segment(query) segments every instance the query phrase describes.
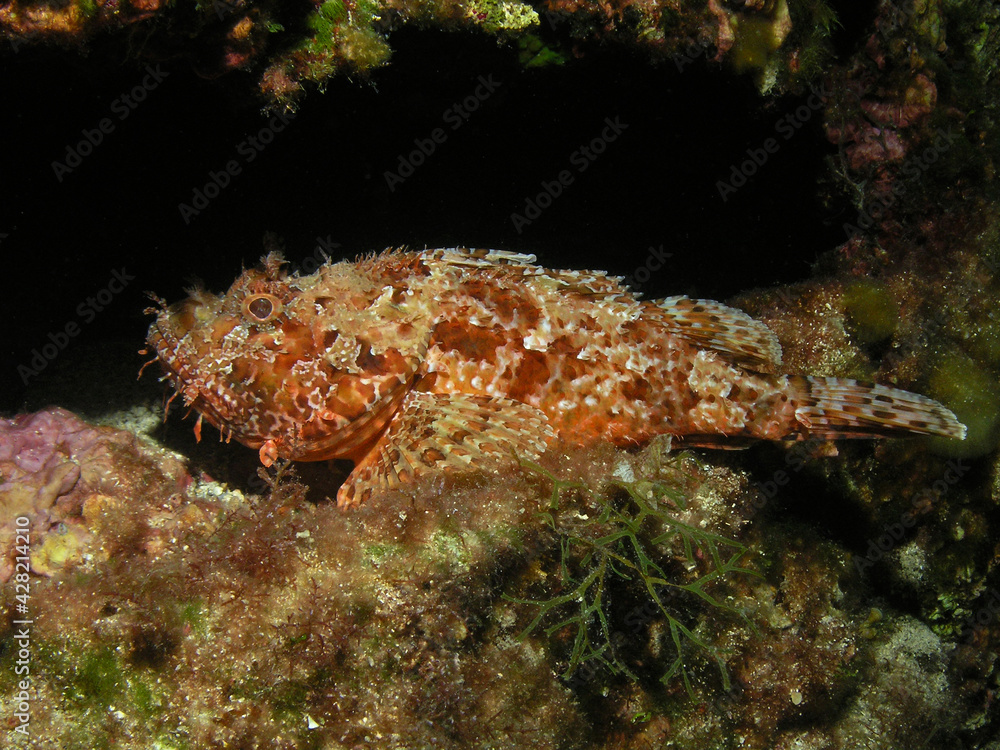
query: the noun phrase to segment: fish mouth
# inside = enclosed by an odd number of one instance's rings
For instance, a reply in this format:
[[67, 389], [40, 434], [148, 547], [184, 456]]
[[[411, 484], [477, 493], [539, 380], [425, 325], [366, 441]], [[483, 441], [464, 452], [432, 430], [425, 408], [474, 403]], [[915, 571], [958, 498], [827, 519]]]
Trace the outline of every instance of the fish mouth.
[[[250, 449], [262, 449], [261, 459], [267, 466], [277, 458], [301, 461], [319, 461], [334, 458], [348, 458], [355, 460], [366, 452], [371, 443], [385, 429], [412, 385], [414, 376], [401, 380], [362, 414], [349, 419], [341, 415], [331, 415], [301, 424], [273, 410], [252, 408], [246, 396], [225, 387], [225, 377], [206, 369], [197, 359], [189, 335], [191, 328], [184, 322], [191, 309], [183, 308], [181, 317], [176, 317], [174, 306], [160, 312], [147, 333], [148, 353], [155, 354], [164, 372], [163, 380], [169, 380], [175, 391], [166, 405], [179, 395], [187, 409], [195, 410], [228, 441], [233, 438]], [[257, 413], [257, 419], [250, 420], [251, 412]]]
[[168, 312], [164, 310], [150, 327], [146, 339], [148, 347], [146, 351], [156, 355], [156, 359], [165, 372], [163, 379], [169, 379], [178, 392], [183, 392], [187, 384], [193, 380], [178, 352], [183, 335], [173, 329]]
[[197, 303], [189, 299], [167, 307], [161, 302], [162, 309], [157, 311], [157, 316], [147, 332], [147, 343], [174, 384], [181, 390], [183, 386], [196, 380], [189, 368], [181, 351], [185, 337], [189, 335], [194, 328], [194, 324], [198, 316]]
[[[185, 356], [182, 351], [184, 339], [193, 328], [188, 322], [193, 312], [191, 299], [162, 309], [148, 331], [147, 338], [148, 352], [156, 355], [156, 359], [149, 362], [158, 361], [165, 374], [159, 380], [169, 380], [175, 392], [166, 402], [164, 417], [165, 419], [171, 403], [179, 395], [187, 409], [195, 411], [223, 434], [227, 442], [235, 436], [243, 444], [257, 449], [267, 438], [257, 436], [238, 434], [233, 425], [241, 425], [238, 400], [221, 390], [220, 381], [211, 373], [207, 378], [198, 372], [198, 363]], [[200, 438], [200, 420], [195, 429]]]
[[199, 308], [204, 307], [190, 298], [169, 306], [155, 295], [153, 299], [159, 303], [159, 308], [147, 308], [146, 313], [155, 314], [156, 318], [149, 328], [146, 339], [150, 352], [154, 353], [169, 377], [185, 382], [194, 380], [187, 371], [180, 353], [183, 339], [192, 331], [199, 316]]

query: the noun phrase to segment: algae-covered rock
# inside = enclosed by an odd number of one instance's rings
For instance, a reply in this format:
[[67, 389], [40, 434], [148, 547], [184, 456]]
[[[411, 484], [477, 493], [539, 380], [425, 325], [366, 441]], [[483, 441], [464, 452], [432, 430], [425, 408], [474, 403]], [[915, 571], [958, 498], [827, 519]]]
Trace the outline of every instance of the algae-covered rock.
[[695, 47], [700, 55], [711, 45], [715, 61], [739, 73], [753, 74], [762, 92], [792, 91], [816, 75], [828, 54], [834, 14], [823, 0], [735, 4], [596, 2], [590, 0], [552, 1], [540, 6], [511, 0], [315, 0], [297, 5], [267, 0], [204, 0], [193, 7], [149, 0], [118, 4], [78, 0], [53, 6], [16, 2], [0, 7], [0, 34], [15, 50], [30, 45], [57, 44], [85, 50], [97, 37], [143, 33], [148, 44], [128, 50], [141, 55], [143, 49], [170, 49], [197, 62], [199, 72], [212, 77], [238, 69], [251, 69], [269, 106], [290, 107], [301, 97], [308, 83], [322, 87], [331, 76], [342, 73], [367, 74], [391, 59], [392, 32], [404, 25], [488, 34], [504, 44], [512, 40], [528, 45], [536, 44], [544, 16], [548, 46], [545, 54], [519, 55], [527, 68], [564, 61], [571, 46], [576, 56], [604, 44], [636, 48], [657, 62], [689, 63], [688, 51]]
[[[943, 737], [954, 737], [960, 722], [948, 690], [951, 648], [915, 620], [902, 640], [891, 606], [875, 619], [850, 551], [797, 523], [782, 522], [767, 481], [658, 442], [632, 455], [606, 446], [549, 457], [510, 473], [428, 478], [405, 492], [387, 493], [346, 514], [321, 494], [306, 489], [286, 467], [247, 482], [250, 495], [202, 479], [178, 489], [168, 473], [159, 475], [171, 493], [89, 493], [79, 509], [80, 552], [32, 579], [32, 726], [41, 747], [100, 746], [112, 740], [128, 747], [263, 745], [274, 747], [627, 747], [669, 739], [686, 747], [793, 747], [802, 737], [788, 727], [812, 722], [832, 746], [849, 747], [866, 715], [895, 716], [892, 737], [911, 743], [930, 716]], [[138, 454], [123, 451], [102, 466], [110, 484], [133, 473]], [[17, 692], [13, 670], [3, 669], [0, 690], [8, 698]], [[883, 661], [912, 653], [896, 666], [897, 677], [882, 679]], [[901, 703], [895, 691], [903, 678], [921, 685]], [[172, 457], [148, 447], [149, 470]], [[40, 548], [54, 563], [58, 542], [46, 541]], [[2, 643], [13, 644], [17, 630], [8, 624]], [[14, 590], [4, 589], [4, 607], [15, 605]], [[968, 686], [969, 701], [978, 700], [979, 688]], [[909, 711], [922, 718], [908, 723], [900, 719]]]
[[873, 344], [885, 341], [893, 335], [898, 325], [898, 306], [886, 290], [871, 282], [861, 281], [849, 285], [845, 290], [843, 301], [847, 317], [853, 336], [864, 344]]
[[[947, 404], [969, 428], [965, 441], [917, 440], [837, 445], [838, 458], [803, 463], [799, 480], [811, 482], [838, 511], [824, 514], [851, 552], [850, 563], [862, 586], [879, 593], [885, 617], [863, 627], [865, 641], [886, 636], [885, 621], [902, 622], [883, 602], [902, 604], [919, 619], [909, 622], [905, 631], [921, 642], [926, 654], [906, 656], [912, 640], [893, 637], [876, 651], [859, 650], [862, 675], [869, 657], [895, 661], [915, 672], [895, 675], [905, 694], [893, 694], [881, 710], [875, 698], [857, 700], [846, 711], [836, 730], [790, 736], [780, 746], [810, 745], [895, 747], [926, 740], [946, 748], [945, 736], [985, 731], [983, 689], [995, 676], [1000, 641], [990, 603], [998, 585], [995, 503], [990, 485], [999, 440], [998, 368], [993, 345], [998, 289], [996, 255], [996, 207], [991, 204], [963, 223], [945, 213], [923, 222], [907, 237], [883, 224], [876, 236], [855, 237], [819, 261], [820, 277], [794, 287], [743, 294], [735, 301], [777, 331], [785, 351], [785, 365], [795, 370], [875, 380], [922, 392]], [[898, 195], [916, 204], [923, 200], [916, 191]], [[965, 711], [969, 712], [949, 730], [942, 728]], [[938, 717], [920, 724], [916, 714]], [[933, 662], [934, 674], [924, 673]]]

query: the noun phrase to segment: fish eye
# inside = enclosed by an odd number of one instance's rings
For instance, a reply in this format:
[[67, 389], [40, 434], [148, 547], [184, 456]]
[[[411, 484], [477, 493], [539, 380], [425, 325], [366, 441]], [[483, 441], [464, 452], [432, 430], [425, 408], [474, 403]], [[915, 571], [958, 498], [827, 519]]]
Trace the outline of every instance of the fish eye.
[[243, 302], [242, 309], [244, 315], [250, 318], [255, 322], [263, 323], [271, 321], [281, 313], [282, 307], [281, 301], [275, 296], [268, 294], [256, 294], [248, 296]]

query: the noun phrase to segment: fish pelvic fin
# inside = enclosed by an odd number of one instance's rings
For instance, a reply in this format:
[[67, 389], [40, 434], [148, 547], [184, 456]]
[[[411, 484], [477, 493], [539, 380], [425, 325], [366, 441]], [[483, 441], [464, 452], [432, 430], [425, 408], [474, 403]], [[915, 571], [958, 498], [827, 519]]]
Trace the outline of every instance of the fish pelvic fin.
[[460, 394], [438, 394], [411, 390], [383, 435], [358, 464], [338, 492], [338, 507], [351, 507], [366, 501], [377, 491], [398, 488], [429, 472], [438, 471], [449, 473], [487, 469], [518, 458], [532, 460], [541, 455], [555, 434], [544, 413], [532, 406], [506, 398]]
[[958, 421], [954, 413], [937, 401], [915, 393], [882, 385], [871, 385], [844, 378], [793, 376], [788, 379], [796, 406], [795, 417], [802, 426], [805, 438], [828, 439], [895, 437], [910, 435], [938, 436], [964, 440], [967, 426]]

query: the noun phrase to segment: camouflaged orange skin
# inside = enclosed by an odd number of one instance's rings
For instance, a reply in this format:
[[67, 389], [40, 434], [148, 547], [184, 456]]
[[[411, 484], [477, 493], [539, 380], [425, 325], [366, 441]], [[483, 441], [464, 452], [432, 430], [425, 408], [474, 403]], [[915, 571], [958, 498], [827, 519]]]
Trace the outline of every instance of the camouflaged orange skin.
[[[511, 454], [533, 459], [556, 441], [580, 445], [606, 439], [618, 445], [637, 445], [666, 432], [694, 444], [726, 447], [747, 438], [762, 439], [872, 435], [898, 431], [955, 432], [954, 416], [932, 401], [881, 386], [879, 394], [851, 382], [765, 374], [780, 362], [780, 346], [766, 326], [718, 303], [680, 298], [642, 302], [601, 271], [550, 271], [532, 264], [534, 257], [496, 251], [451, 249], [416, 252], [389, 251], [354, 262], [328, 263], [310, 276], [287, 275], [280, 255], [267, 255], [260, 269], [244, 271], [224, 296], [195, 289], [187, 300], [159, 310], [148, 340], [179, 395], [225, 435], [260, 451], [261, 461], [348, 458], [359, 464], [338, 496], [343, 505], [363, 501], [379, 486], [396, 486], [429, 469], [477, 467]], [[830, 389], [848, 398], [828, 421], [828, 406], [809, 391]], [[901, 411], [892, 410], [901, 394], [906, 403]]]

